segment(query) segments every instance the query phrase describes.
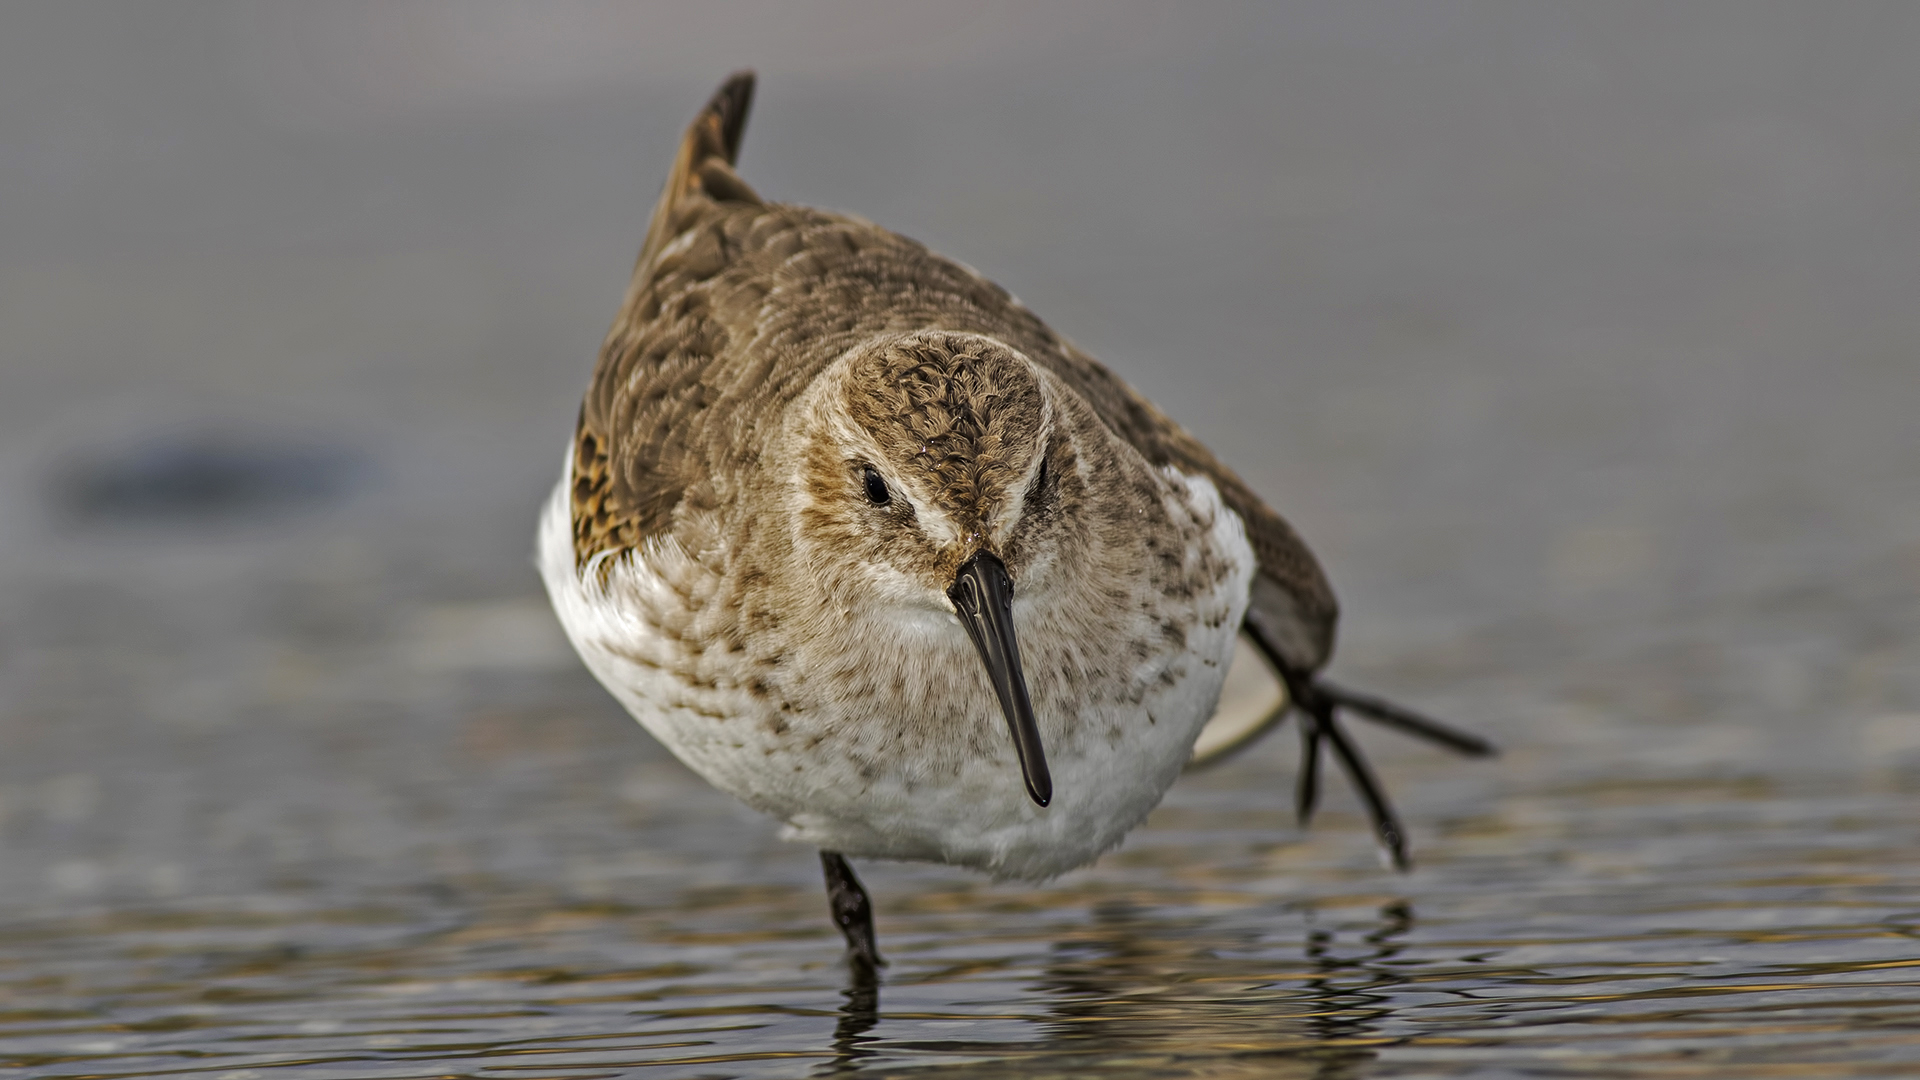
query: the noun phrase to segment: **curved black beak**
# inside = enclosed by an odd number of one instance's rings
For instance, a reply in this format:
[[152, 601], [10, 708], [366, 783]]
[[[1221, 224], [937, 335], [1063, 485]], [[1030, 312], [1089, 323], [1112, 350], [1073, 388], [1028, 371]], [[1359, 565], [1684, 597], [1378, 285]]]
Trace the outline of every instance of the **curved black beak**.
[[1028, 794], [1038, 806], [1045, 807], [1051, 801], [1052, 785], [1037, 724], [1026, 687], [1011, 615], [1013, 584], [1004, 563], [990, 552], [980, 551], [960, 566], [948, 595], [988, 671], [1015, 744]]

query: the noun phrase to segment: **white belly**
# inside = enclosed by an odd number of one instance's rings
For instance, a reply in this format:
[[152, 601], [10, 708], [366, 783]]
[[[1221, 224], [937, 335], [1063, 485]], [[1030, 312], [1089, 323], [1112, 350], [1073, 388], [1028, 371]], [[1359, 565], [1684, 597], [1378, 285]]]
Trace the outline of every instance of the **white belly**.
[[[688, 678], [674, 659], [680, 643], [602, 589], [593, 568], [578, 573], [572, 546], [569, 472], [556, 487], [542, 515], [537, 561], [560, 621], [589, 669], [647, 730], [707, 781], [783, 821], [789, 838], [849, 855], [947, 862], [1011, 878], [1044, 879], [1090, 862], [1144, 819], [1180, 772], [1218, 700], [1249, 593], [1255, 561], [1238, 518], [1222, 505], [1211, 482], [1172, 474], [1216, 559], [1230, 568], [1210, 591], [1189, 601], [1190, 629], [1179, 649], [1152, 654], [1127, 676], [1135, 690], [1095, 704], [1058, 697], [1044, 682], [1049, 646], [1045, 614], [1016, 602], [1014, 614], [1047, 747], [1056, 795], [1050, 807], [1038, 808], [1027, 798], [1004, 721], [992, 699], [967, 686], [974, 707], [946, 733], [913, 729], [881, 706], [857, 722], [872, 730], [869, 738], [821, 741], [776, 715], [767, 700], [720, 680]], [[942, 686], [957, 671], [976, 681], [979, 662], [957, 619], [905, 617], [874, 636], [874, 648], [893, 650], [895, 668]], [[688, 564], [675, 550], [651, 548], [616, 566], [621, 592], [671, 591], [663, 579]]]

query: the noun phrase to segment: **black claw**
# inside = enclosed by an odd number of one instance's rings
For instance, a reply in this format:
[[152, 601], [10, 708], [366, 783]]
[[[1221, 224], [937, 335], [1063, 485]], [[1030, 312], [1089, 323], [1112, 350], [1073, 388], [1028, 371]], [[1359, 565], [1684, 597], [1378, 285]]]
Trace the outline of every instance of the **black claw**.
[[1316, 679], [1313, 684], [1318, 691], [1337, 705], [1351, 710], [1369, 719], [1468, 756], [1484, 757], [1498, 755], [1497, 747], [1483, 737], [1457, 729], [1379, 698], [1346, 689], [1330, 683], [1323, 679]]
[[1330, 715], [1324, 722], [1327, 739], [1367, 808], [1380, 841], [1396, 870], [1407, 871], [1410, 866], [1403, 830], [1377, 779], [1356, 746]]
[[856, 978], [863, 976], [870, 979], [886, 962], [880, 955], [873, 926], [871, 900], [848, 862], [838, 853], [822, 851], [820, 855], [828, 890], [831, 916], [847, 941], [849, 959], [854, 968]]

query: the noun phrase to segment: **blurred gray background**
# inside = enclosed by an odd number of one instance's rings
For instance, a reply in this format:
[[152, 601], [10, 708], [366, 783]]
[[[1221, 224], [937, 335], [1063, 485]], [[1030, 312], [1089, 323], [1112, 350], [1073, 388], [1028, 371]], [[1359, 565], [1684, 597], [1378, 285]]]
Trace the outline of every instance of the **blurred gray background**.
[[[1347, 606], [1339, 672], [1442, 710], [1508, 743], [1507, 785], [1556, 751], [1593, 771], [1732, 770], [1908, 793], [1920, 779], [1920, 8], [1910, 4], [1133, 4], [1103, 3], [10, 4], [0, 11], [0, 907], [12, 912], [293, 890], [525, 877], [590, 895], [659, 873], [751, 876], [756, 858], [807, 862], [653, 748], [565, 652], [527, 561], [536, 507], [559, 470], [578, 400], [683, 125], [728, 70], [752, 65], [762, 77], [741, 168], [765, 196], [857, 212], [981, 269], [1162, 404], [1272, 499], [1320, 552]], [[1408, 815], [1492, 798], [1421, 756]]]

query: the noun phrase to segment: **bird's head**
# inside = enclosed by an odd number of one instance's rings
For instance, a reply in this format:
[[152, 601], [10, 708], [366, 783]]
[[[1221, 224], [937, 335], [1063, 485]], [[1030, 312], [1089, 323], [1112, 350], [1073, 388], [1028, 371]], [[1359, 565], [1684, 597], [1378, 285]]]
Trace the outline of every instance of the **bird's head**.
[[1056, 381], [1023, 355], [991, 337], [938, 330], [871, 339], [842, 356], [818, 383], [805, 411], [804, 451], [796, 465], [795, 549], [825, 603], [848, 609], [870, 606], [925, 611], [931, 617], [959, 620], [979, 653], [1014, 738], [1029, 795], [1043, 807], [1051, 799], [1051, 782], [1023, 672], [1011, 610], [1016, 591], [1035, 587], [1075, 549], [1071, 505], [1084, 495], [1072, 433], [1055, 421], [1066, 394]]

